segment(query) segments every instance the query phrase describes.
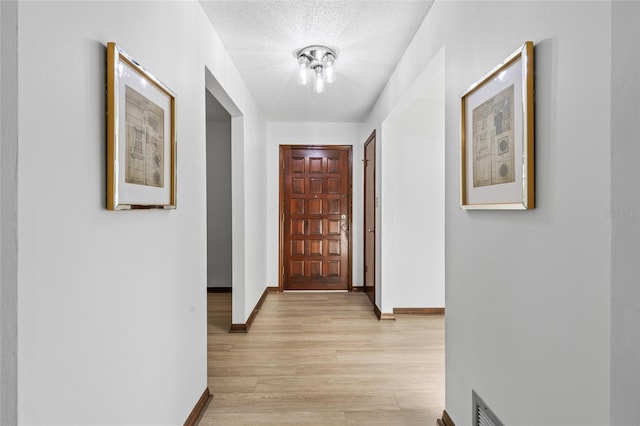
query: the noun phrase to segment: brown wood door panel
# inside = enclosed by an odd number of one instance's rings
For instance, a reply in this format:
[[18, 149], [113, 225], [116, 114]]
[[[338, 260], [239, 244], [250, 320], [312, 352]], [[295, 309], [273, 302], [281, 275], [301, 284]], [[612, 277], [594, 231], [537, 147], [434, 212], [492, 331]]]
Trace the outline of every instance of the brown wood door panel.
[[281, 290], [348, 290], [351, 286], [350, 232], [351, 226], [351, 182], [352, 154], [351, 147], [335, 146], [316, 147], [290, 146], [281, 146], [280, 158], [282, 167], [280, 179], [281, 183]]

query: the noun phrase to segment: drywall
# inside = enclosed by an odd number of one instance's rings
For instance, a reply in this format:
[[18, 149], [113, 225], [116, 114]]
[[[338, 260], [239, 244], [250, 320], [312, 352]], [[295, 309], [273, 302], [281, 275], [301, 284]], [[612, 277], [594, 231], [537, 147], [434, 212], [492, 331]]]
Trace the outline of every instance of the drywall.
[[[233, 306], [232, 319], [234, 323], [245, 323], [267, 286], [266, 278], [267, 244], [268, 223], [266, 215], [259, 213], [264, 212], [267, 200], [273, 197], [268, 191], [266, 176], [268, 165], [264, 159], [268, 158], [267, 151], [266, 125], [252, 98], [252, 102], [247, 102], [244, 119], [244, 148], [242, 159], [244, 163], [244, 204], [241, 212], [244, 216], [244, 254], [245, 262], [242, 270], [245, 271], [244, 281], [236, 280], [235, 273], [236, 256], [234, 251]], [[244, 312], [240, 312], [236, 304], [241, 304], [241, 300], [236, 300], [236, 282], [244, 282]], [[234, 127], [239, 124], [232, 120], [232, 141], [236, 139]], [[241, 148], [233, 146], [232, 151], [232, 156], [240, 155], [234, 150]], [[234, 204], [234, 219], [236, 223], [237, 210]], [[232, 167], [237, 168], [235, 159]], [[234, 246], [236, 243], [236, 237], [234, 232]], [[231, 179], [236, 179], [234, 174]]]
[[394, 308], [444, 307], [444, 70], [444, 53], [442, 49], [430, 62], [412, 86], [382, 124], [380, 177], [382, 182], [380, 213], [382, 225], [377, 227], [380, 239], [378, 244], [381, 260], [376, 302], [382, 313], [392, 313]]
[[611, 191], [611, 208], [606, 212], [612, 223], [611, 368], [611, 425], [631, 425], [640, 424], [640, 336], [638, 332], [640, 325], [640, 289], [638, 285], [640, 270], [640, 194], [638, 190], [640, 153], [638, 142], [640, 138], [640, 85], [638, 77], [640, 73], [640, 2], [612, 2], [612, 65], [611, 86], [612, 90], [611, 119]]
[[232, 222], [231, 145], [231, 116], [207, 90], [206, 99], [207, 121], [206, 125], [207, 145], [206, 151], [207, 159], [207, 287], [231, 287], [232, 281]]
[[17, 303], [18, 292], [17, 261], [17, 189], [18, 127], [18, 34], [17, 29], [18, 3], [14, 1], [0, 2], [0, 179], [0, 343], [0, 424], [17, 424], [17, 348], [18, 344]]
[[362, 164], [364, 139], [360, 138], [361, 123], [294, 123], [268, 122], [267, 127], [267, 144], [266, 181], [269, 195], [265, 200], [266, 208], [267, 232], [266, 236], [267, 268], [267, 281], [270, 286], [278, 286], [278, 255], [279, 241], [278, 236], [279, 222], [278, 218], [279, 210], [279, 145], [353, 145], [352, 232], [353, 251], [352, 256], [353, 286], [362, 286], [363, 281], [362, 274], [363, 237], [362, 233], [363, 219], [363, 168]]
[[[446, 373], [446, 408], [456, 424], [468, 424], [471, 419], [471, 392], [474, 388], [505, 424], [610, 424], [610, 332], [611, 219], [605, 212], [610, 208], [611, 182], [610, 147], [610, 78], [611, 4], [607, 2], [435, 2], [373, 109], [360, 138], [379, 127], [430, 60], [445, 46], [445, 191]], [[459, 164], [460, 94], [528, 39], [536, 43], [536, 181], [537, 209], [525, 212], [465, 211], [459, 209]], [[386, 142], [382, 133], [381, 146]]]
[[[241, 133], [240, 146], [264, 151], [264, 128], [255, 104], [198, 2], [126, 2], [44, 2], [20, 2], [19, 25], [19, 78], [18, 256], [18, 418], [20, 424], [182, 424], [207, 385], [206, 334], [206, 179], [205, 69], [209, 71], [243, 114], [232, 129], [232, 137]], [[105, 211], [105, 42], [115, 41], [177, 94], [177, 210]], [[247, 306], [254, 306], [265, 285], [255, 275], [264, 275], [264, 243], [259, 235], [253, 248], [241, 240], [233, 264], [250, 265], [255, 271], [234, 270], [234, 283], [244, 296], [234, 313], [246, 317]], [[233, 191], [234, 205], [256, 207], [243, 199], [264, 187], [263, 170], [251, 171], [256, 159], [243, 153], [232, 158], [234, 173], [239, 173], [242, 187]], [[241, 208], [234, 210], [234, 231], [241, 235], [262, 225]]]

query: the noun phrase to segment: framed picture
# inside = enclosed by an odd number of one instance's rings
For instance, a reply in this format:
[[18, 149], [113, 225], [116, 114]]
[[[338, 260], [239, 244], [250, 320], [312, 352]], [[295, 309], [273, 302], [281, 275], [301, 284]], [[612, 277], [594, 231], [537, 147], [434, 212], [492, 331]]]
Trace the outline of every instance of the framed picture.
[[172, 209], [176, 208], [176, 159], [175, 94], [117, 45], [110, 41], [107, 45], [107, 209], [114, 210], [145, 209], [155, 208]]
[[533, 43], [528, 41], [480, 80], [472, 85], [461, 97], [462, 116], [461, 125], [461, 208], [466, 209], [488, 209], [523, 210], [535, 208], [534, 189], [534, 110]]

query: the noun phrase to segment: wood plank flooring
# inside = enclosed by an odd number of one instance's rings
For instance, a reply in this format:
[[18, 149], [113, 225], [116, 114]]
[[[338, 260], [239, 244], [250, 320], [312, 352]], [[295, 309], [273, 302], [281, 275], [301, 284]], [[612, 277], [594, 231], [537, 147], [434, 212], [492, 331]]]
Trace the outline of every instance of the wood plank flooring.
[[367, 296], [363, 293], [272, 293], [268, 296], [248, 334], [228, 334], [231, 323], [231, 294], [208, 294], [208, 386], [214, 397], [199, 425], [347, 425], [435, 425], [444, 408], [444, 316], [396, 315], [396, 321], [377, 321]]

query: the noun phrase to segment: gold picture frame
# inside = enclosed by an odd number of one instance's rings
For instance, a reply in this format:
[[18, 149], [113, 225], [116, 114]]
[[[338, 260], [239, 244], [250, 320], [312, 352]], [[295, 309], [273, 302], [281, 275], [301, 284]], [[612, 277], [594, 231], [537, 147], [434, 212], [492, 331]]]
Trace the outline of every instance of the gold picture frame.
[[500, 64], [466, 90], [461, 96], [461, 195], [460, 204], [463, 209], [525, 210], [535, 208], [534, 175], [534, 83], [533, 42], [527, 41]]
[[107, 210], [153, 209], [176, 209], [176, 137], [175, 120], [176, 96], [169, 88], [144, 68], [115, 43], [109, 42], [107, 46]]

